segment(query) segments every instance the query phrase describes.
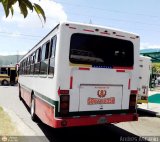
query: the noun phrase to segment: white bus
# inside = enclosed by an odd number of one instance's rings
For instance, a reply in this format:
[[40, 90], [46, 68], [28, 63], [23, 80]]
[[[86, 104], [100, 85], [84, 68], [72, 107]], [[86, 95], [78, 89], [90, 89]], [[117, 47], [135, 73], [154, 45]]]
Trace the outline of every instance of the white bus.
[[148, 94], [150, 81], [151, 71], [151, 58], [149, 57], [144, 56], [140, 56], [139, 62], [140, 62], [139, 68], [140, 68], [139, 84], [138, 92], [137, 103], [148, 103]]
[[140, 40], [138, 35], [106, 27], [79, 23], [63, 22], [59, 24], [38, 43], [20, 60], [19, 77], [19, 95], [20, 99], [23, 99], [30, 108], [31, 112], [31, 117], [34, 121], [37, 115], [43, 123], [55, 128], [77, 126], [82, 126], [130, 121], [138, 121], [138, 116], [136, 110], [136, 105], [138, 82], [138, 74], [136, 70], [139, 65], [139, 52]]

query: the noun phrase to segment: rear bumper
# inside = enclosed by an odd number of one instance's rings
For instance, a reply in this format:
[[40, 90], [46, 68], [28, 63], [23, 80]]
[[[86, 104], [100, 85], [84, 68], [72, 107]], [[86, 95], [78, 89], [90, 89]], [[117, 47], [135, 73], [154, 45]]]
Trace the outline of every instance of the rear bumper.
[[61, 118], [55, 119], [54, 124], [55, 124], [54, 127], [57, 128], [65, 127], [82, 126], [98, 125], [102, 124], [115, 123], [131, 121], [137, 121], [138, 119], [138, 114], [134, 113], [135, 114], [120, 114], [106, 115], [84, 116], [73, 118], [75, 117], [70, 118], [60, 119]]

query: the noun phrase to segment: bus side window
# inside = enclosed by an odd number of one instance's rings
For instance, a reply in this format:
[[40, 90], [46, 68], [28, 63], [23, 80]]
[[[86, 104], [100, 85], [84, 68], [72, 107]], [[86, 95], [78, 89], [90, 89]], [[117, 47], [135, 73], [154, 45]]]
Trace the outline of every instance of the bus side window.
[[53, 76], [54, 75], [55, 61], [55, 54], [56, 46], [57, 36], [54, 36], [51, 40], [50, 52], [49, 57], [49, 63], [48, 70], [48, 74]]
[[30, 70], [29, 72], [30, 69], [29, 64], [29, 56], [26, 60], [26, 74], [29, 74]]
[[30, 68], [31, 66], [30, 73], [33, 74], [34, 74], [35, 68], [35, 60], [36, 52], [34, 52], [31, 57], [30, 65], [31, 63]]
[[48, 65], [48, 61], [49, 53], [50, 41], [46, 42], [42, 47], [42, 56], [41, 65], [40, 74], [42, 74], [47, 75], [47, 73], [48, 69], [47, 71]]
[[40, 70], [40, 66], [41, 56], [41, 47], [39, 47], [39, 48], [36, 52], [35, 66], [34, 73], [35, 74], [39, 74]]

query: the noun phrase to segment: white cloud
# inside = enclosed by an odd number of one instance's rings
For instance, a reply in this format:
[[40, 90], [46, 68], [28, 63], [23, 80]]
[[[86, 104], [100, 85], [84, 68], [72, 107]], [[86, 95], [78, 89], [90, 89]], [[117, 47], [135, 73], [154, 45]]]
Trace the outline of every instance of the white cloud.
[[141, 49], [158, 49], [159, 48], [160, 50], [160, 44], [155, 44], [145, 43], [141, 43], [141, 47], [140, 45]]
[[[33, 3], [36, 3], [40, 5], [43, 9], [46, 15], [47, 19], [46, 23], [44, 24], [44, 28], [49, 29], [53, 28], [55, 25], [56, 24], [60, 22], [58, 21], [63, 21], [67, 20], [67, 15], [64, 10], [61, 4], [55, 2], [51, 0], [32, 0]], [[14, 7], [14, 14], [13, 16], [14, 17], [10, 16], [7, 18], [6, 19], [4, 15], [2, 19], [2, 20], [9, 23], [15, 23], [21, 28], [41, 28], [42, 26], [42, 24], [39, 18], [36, 13], [36, 12], [32, 11], [34, 12], [29, 11], [28, 15], [24, 20], [23, 15], [19, 14], [20, 13], [18, 5], [18, 2]]]

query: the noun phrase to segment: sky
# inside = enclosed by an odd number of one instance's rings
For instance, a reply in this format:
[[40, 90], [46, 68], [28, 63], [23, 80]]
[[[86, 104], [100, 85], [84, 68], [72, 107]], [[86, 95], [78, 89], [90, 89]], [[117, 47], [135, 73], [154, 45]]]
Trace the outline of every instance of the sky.
[[160, 48], [160, 0], [98, 0], [31, 0], [32, 2], [37, 3], [44, 9], [47, 19], [46, 23], [42, 24], [35, 12], [29, 12], [28, 16], [24, 19], [23, 15], [21, 15], [19, 11], [18, 4], [14, 5], [14, 15], [7, 18], [6, 19], [2, 5], [0, 5], [0, 55], [12, 55], [17, 54], [22, 55], [29, 51], [35, 45], [50, 31], [61, 21], [66, 21], [66, 20], [75, 22], [88, 23], [92, 22], [92, 24], [110, 27], [135, 33], [140, 36], [140, 49], [156, 48]]

